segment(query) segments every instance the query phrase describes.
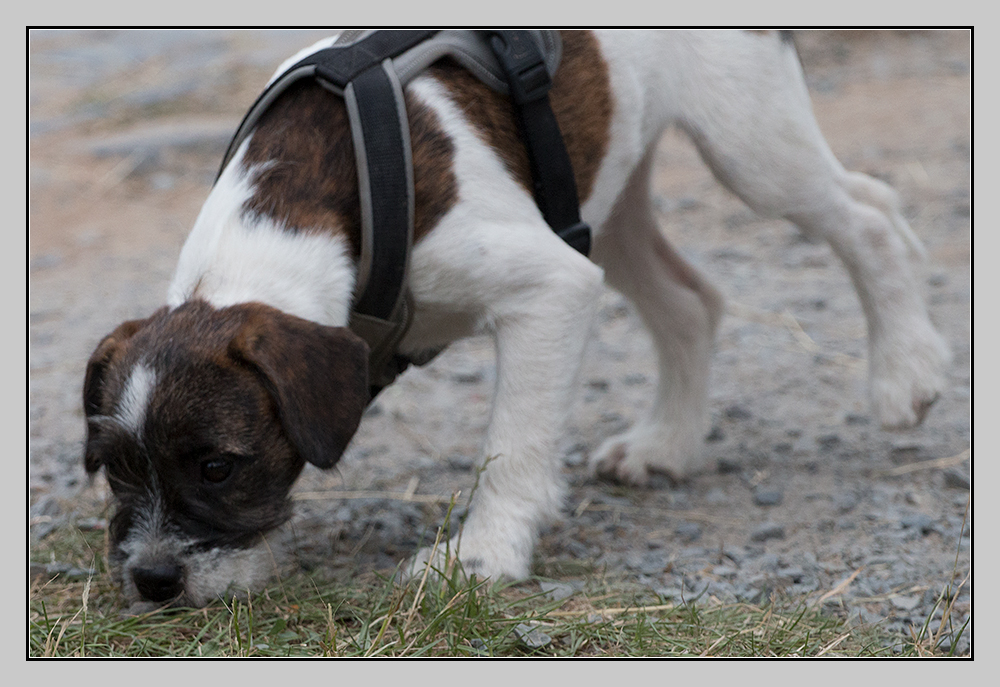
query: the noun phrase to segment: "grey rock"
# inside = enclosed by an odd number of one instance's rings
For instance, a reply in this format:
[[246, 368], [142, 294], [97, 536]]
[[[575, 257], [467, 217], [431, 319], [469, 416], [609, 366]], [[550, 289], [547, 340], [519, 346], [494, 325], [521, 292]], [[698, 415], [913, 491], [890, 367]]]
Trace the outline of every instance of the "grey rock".
[[60, 254], [54, 252], [40, 255], [32, 259], [29, 268], [31, 272], [49, 269], [59, 266], [64, 261]]
[[785, 526], [775, 523], [765, 523], [751, 530], [750, 540], [758, 542], [774, 539], [784, 539], [786, 535]]
[[591, 548], [585, 544], [575, 539], [572, 539], [564, 543], [564, 549], [578, 559], [586, 559], [591, 557]]
[[637, 386], [649, 383], [649, 376], [642, 374], [628, 374], [621, 378], [622, 384], [626, 386]]
[[847, 621], [850, 626], [857, 628], [864, 626], [868, 626], [875, 625], [884, 621], [884, 618], [878, 614], [861, 606], [855, 606], [850, 609]]
[[723, 489], [718, 487], [714, 487], [706, 493], [704, 500], [707, 505], [719, 505], [728, 503], [729, 497]]
[[466, 455], [458, 454], [453, 454], [447, 457], [448, 467], [454, 470], [472, 470], [475, 466], [475, 458]]
[[82, 531], [103, 531], [107, 529], [107, 520], [103, 518], [93, 517], [83, 518], [76, 521], [76, 527]]
[[728, 406], [724, 411], [724, 415], [727, 419], [740, 421], [741, 420], [747, 420], [752, 417], [752, 413], [742, 406], [736, 404]]
[[551, 637], [544, 632], [536, 625], [524, 623], [520, 623], [513, 628], [513, 632], [524, 645], [530, 648], [543, 648], [552, 642]]
[[944, 480], [944, 485], [949, 488], [958, 489], [966, 491], [970, 491], [971, 485], [969, 478], [959, 470], [953, 468], [945, 470], [943, 474]]
[[773, 571], [777, 570], [780, 560], [779, 556], [774, 553], [765, 553], [756, 558], [756, 567], [761, 570], [766, 571]]
[[567, 598], [571, 596], [578, 591], [581, 585], [576, 585], [571, 583], [542, 581], [539, 583], [542, 591], [547, 598], [557, 601]]
[[834, 497], [834, 504], [838, 512], [843, 514], [853, 511], [858, 504], [860, 500], [859, 496], [853, 492], [841, 492]]
[[686, 542], [693, 542], [698, 540], [702, 535], [702, 529], [699, 524], [690, 522], [684, 522], [677, 526], [674, 531], [680, 537]]
[[741, 472], [743, 468], [742, 463], [728, 457], [718, 458], [717, 465], [717, 470], [719, 474], [731, 474]]
[[934, 519], [923, 513], [914, 513], [902, 517], [900, 523], [904, 529], [918, 530], [923, 535], [929, 534], [934, 528]]
[[756, 505], [763, 506], [772, 506], [780, 504], [783, 499], [783, 492], [779, 489], [759, 486], [754, 489], [753, 496], [753, 500]]
[[788, 566], [790, 567], [781, 568], [777, 571], [776, 575], [780, 578], [789, 580], [794, 583], [800, 582], [804, 576], [804, 571], [801, 567], [795, 566]]
[[895, 608], [907, 611], [913, 611], [921, 602], [920, 596], [896, 596], [891, 599], [890, 602]]
[[657, 594], [665, 599], [670, 599], [681, 600], [685, 595], [684, 591], [679, 587], [675, 586], [665, 586], [654, 589]]
[[837, 448], [841, 444], [841, 440], [840, 436], [834, 433], [829, 433], [817, 437], [816, 441], [821, 451], [831, 451]]

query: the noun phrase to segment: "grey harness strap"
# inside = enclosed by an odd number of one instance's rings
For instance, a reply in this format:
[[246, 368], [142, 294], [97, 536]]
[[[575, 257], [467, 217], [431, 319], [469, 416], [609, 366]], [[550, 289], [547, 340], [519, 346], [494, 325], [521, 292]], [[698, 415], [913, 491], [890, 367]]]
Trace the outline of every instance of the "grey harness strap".
[[[414, 198], [409, 132], [402, 88], [413, 78], [442, 57], [452, 57], [491, 88], [510, 95], [508, 70], [500, 63], [484, 32], [463, 30], [429, 31], [344, 31], [330, 48], [320, 50], [296, 63], [272, 81], [244, 117], [221, 163], [220, 175], [263, 114], [282, 92], [301, 78], [313, 78], [346, 101], [358, 171], [362, 232], [357, 281], [349, 327], [370, 345], [369, 376], [372, 398], [411, 364], [426, 364], [440, 351], [432, 351], [418, 359], [400, 356], [396, 351], [413, 318], [413, 302], [406, 285], [413, 236]], [[556, 31], [517, 32], [535, 46], [550, 80], [561, 59], [562, 42]]]

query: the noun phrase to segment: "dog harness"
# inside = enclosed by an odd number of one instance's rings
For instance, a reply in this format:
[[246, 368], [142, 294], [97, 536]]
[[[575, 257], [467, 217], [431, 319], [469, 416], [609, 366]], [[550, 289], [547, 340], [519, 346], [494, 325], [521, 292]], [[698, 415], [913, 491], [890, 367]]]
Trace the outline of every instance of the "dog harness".
[[412, 320], [414, 305], [406, 284], [413, 238], [414, 206], [413, 173], [408, 123], [403, 96], [403, 86], [434, 62], [449, 55], [489, 87], [510, 97], [530, 161], [534, 199], [547, 223], [566, 242], [585, 256], [590, 253], [591, 229], [580, 220], [578, 199], [572, 166], [547, 95], [561, 56], [561, 39], [556, 31], [505, 30], [501, 31], [353, 30], [342, 33], [330, 47], [310, 54], [273, 79], [245, 116], [224, 155], [219, 176], [264, 112], [293, 82], [310, 77], [346, 102], [358, 172], [361, 213], [361, 253], [349, 327], [370, 345], [369, 380], [372, 399], [411, 364], [427, 364], [441, 349], [419, 356], [402, 356], [397, 349]]

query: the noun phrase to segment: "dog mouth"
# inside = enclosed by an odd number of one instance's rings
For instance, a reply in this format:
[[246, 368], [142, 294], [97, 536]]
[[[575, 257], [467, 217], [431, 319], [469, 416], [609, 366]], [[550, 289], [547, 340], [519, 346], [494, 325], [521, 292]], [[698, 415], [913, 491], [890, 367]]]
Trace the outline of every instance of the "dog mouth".
[[111, 557], [115, 577], [121, 588], [131, 616], [159, 609], [186, 607], [200, 608], [220, 599], [244, 598], [261, 589], [277, 574], [279, 565], [275, 549], [265, 535], [257, 535], [255, 543], [237, 547], [214, 546], [210, 543], [186, 541], [167, 537], [148, 539], [130, 538], [117, 546]]

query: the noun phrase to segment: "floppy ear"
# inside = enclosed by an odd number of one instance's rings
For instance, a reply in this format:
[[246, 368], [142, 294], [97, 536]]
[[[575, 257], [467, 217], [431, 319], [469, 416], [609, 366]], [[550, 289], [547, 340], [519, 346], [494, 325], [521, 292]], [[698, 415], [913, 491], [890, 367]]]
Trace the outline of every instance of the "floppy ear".
[[95, 472], [102, 466], [102, 460], [93, 449], [94, 441], [100, 431], [99, 426], [90, 419], [101, 414], [105, 392], [104, 388], [106, 372], [110, 363], [124, 342], [128, 340], [147, 323], [149, 319], [125, 321], [99, 343], [87, 364], [83, 392], [83, 401], [85, 416], [88, 421], [84, 458], [85, 469], [89, 473]]
[[255, 305], [251, 307], [246, 321], [229, 346], [230, 355], [250, 365], [260, 373], [277, 405], [282, 426], [291, 443], [303, 459], [321, 468], [331, 468], [338, 460], [356, 431], [369, 400], [368, 373], [368, 348], [365, 342], [347, 328], [323, 326], [268, 307]]

